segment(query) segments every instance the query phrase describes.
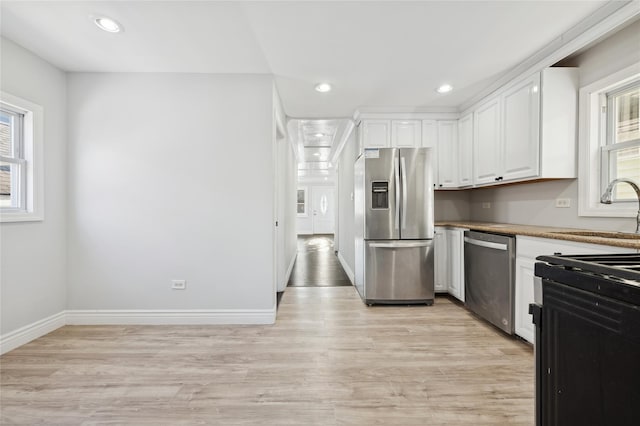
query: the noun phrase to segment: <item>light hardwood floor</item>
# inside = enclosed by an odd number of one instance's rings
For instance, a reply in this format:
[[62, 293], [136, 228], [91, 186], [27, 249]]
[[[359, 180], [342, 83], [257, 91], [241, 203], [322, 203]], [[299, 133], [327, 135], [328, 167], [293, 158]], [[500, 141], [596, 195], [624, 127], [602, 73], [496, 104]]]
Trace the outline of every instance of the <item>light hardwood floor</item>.
[[2, 425], [25, 424], [90, 425], [104, 424], [165, 425], [208, 424], [241, 425], [532, 425], [534, 408], [533, 355], [531, 346], [506, 336], [445, 297], [438, 297], [434, 306], [365, 307], [352, 287], [287, 288], [274, 326], [67, 326], [0, 357], [0, 421]]

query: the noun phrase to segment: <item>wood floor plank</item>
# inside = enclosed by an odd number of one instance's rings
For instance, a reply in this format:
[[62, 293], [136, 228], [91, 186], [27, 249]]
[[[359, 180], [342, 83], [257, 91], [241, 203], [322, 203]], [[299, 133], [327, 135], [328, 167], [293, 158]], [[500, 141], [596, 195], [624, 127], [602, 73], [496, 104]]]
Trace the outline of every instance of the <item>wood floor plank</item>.
[[532, 425], [534, 408], [533, 355], [531, 346], [507, 335], [469, 313], [465, 308], [445, 297], [437, 297], [434, 306], [365, 306], [352, 287], [293, 287], [286, 290], [273, 326], [66, 326], [0, 357], [0, 425], [54, 424], [59, 425], [193, 425], [198, 424], [253, 425]]

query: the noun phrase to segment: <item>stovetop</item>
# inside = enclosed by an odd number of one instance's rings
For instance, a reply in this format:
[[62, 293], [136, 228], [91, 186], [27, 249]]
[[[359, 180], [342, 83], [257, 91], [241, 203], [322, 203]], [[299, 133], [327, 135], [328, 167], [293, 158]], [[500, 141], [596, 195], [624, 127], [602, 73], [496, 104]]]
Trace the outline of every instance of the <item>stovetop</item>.
[[538, 256], [535, 270], [536, 276], [617, 299], [640, 305], [640, 253], [625, 253], [623, 254], [585, 255], [568, 255]]
[[609, 277], [613, 279], [635, 281], [640, 283], [640, 254], [634, 253], [626, 253], [622, 254], [590, 255], [570, 255], [540, 256], [536, 259], [557, 265], [569, 270], [575, 269], [590, 273], [599, 274]]

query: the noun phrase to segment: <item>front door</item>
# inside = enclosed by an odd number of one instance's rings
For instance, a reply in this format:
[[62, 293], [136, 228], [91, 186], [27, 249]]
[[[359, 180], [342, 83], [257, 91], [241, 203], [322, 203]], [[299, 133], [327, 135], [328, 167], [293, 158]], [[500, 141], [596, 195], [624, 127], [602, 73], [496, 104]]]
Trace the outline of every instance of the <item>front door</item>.
[[329, 186], [314, 186], [312, 189], [312, 206], [313, 234], [334, 234], [334, 188]]

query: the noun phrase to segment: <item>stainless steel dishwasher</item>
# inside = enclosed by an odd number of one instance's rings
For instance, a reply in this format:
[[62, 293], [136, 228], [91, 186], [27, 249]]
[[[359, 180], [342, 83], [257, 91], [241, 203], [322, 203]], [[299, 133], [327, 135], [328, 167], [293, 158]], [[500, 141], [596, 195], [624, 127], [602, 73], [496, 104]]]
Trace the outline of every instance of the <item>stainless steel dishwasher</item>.
[[474, 231], [466, 231], [464, 235], [465, 294], [465, 305], [472, 311], [507, 333], [514, 334], [514, 328], [515, 237]]

